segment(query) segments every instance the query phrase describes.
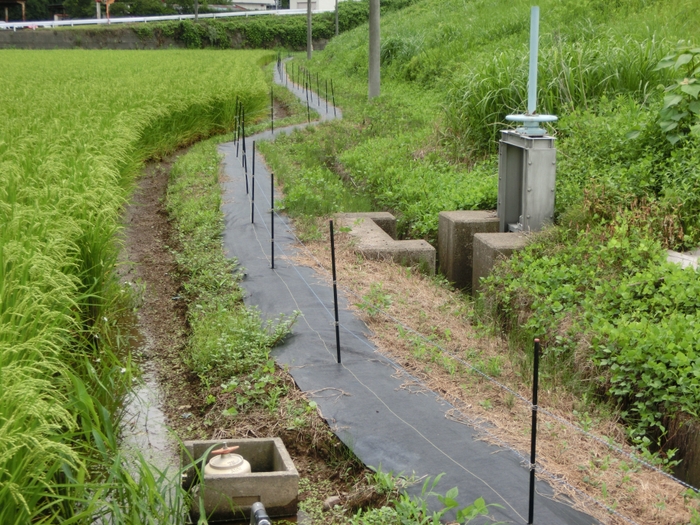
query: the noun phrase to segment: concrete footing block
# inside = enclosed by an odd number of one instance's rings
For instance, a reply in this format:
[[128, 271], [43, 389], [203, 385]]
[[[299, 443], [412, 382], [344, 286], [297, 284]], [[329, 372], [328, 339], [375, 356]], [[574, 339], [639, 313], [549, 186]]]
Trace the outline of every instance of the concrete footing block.
[[494, 211], [445, 211], [439, 213], [438, 240], [438, 255], [440, 271], [455, 286], [460, 289], [471, 290], [473, 269], [473, 238], [476, 233], [496, 233], [499, 229], [499, 219]]
[[385, 212], [359, 212], [357, 213], [344, 213], [338, 216], [346, 221], [352, 220], [355, 223], [359, 224], [370, 219], [378, 226], [388, 235], [393, 239], [396, 239], [397, 235], [397, 222], [395, 217], [391, 213]]
[[250, 463], [252, 472], [244, 474], [222, 475], [204, 475], [203, 484], [199, 485], [194, 467], [188, 468], [183, 477], [183, 486], [190, 489], [193, 495], [193, 504], [190, 513], [196, 524], [200, 516], [199, 504], [201, 500], [209, 522], [225, 522], [249, 519], [252, 503], [262, 502], [270, 517], [296, 516], [298, 503], [298, 487], [299, 475], [281, 439], [277, 438], [259, 438], [257, 439], [242, 439], [185, 441], [182, 462], [183, 466], [191, 465], [193, 458], [203, 473], [203, 467], [210, 458], [209, 450], [212, 446], [216, 449], [226, 446], [240, 446], [236, 452]]
[[488, 276], [493, 268], [497, 261], [509, 258], [513, 252], [520, 250], [526, 246], [530, 235], [519, 231], [519, 233], [478, 233], [473, 236], [473, 258], [472, 291], [475, 294], [480, 291], [480, 282], [482, 278]]
[[[341, 225], [350, 229], [350, 235], [357, 239], [356, 250], [368, 258], [383, 260], [391, 260], [399, 264], [408, 265], [417, 265], [430, 275], [434, 275], [436, 263], [436, 251], [429, 243], [423, 240], [396, 240], [388, 233], [387, 229], [396, 233], [395, 220], [391, 214], [385, 213], [354, 213], [352, 214], [341, 214], [336, 217]], [[384, 227], [378, 226], [375, 217], [379, 215], [380, 222]], [[393, 226], [390, 224], [393, 219]]]

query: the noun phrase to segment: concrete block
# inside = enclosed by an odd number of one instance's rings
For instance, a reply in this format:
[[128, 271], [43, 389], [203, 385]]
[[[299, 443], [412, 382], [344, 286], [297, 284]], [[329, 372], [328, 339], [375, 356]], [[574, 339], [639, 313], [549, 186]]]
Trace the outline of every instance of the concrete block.
[[[423, 240], [395, 240], [369, 216], [374, 214], [342, 214], [337, 217], [341, 225], [350, 229], [350, 235], [357, 239], [356, 250], [368, 258], [383, 260], [390, 260], [402, 265], [419, 265], [427, 274], [434, 275], [436, 263], [436, 251], [429, 243]], [[384, 224], [388, 224], [389, 220], [382, 217]], [[395, 221], [394, 223], [394, 235], [395, 233]]]
[[495, 211], [445, 211], [439, 213], [438, 242], [438, 258], [441, 273], [458, 288], [470, 290], [472, 286], [473, 260], [473, 238], [476, 233], [497, 233], [499, 228], [499, 219]]
[[183, 486], [191, 488], [194, 500], [191, 513], [195, 523], [199, 518], [199, 500], [203, 501], [205, 511], [210, 522], [240, 520], [250, 519], [250, 506], [256, 502], [263, 502], [269, 517], [297, 516], [299, 475], [281, 439], [277, 438], [260, 438], [258, 439], [242, 439], [185, 441], [182, 461], [183, 467], [191, 464], [193, 458], [203, 470], [203, 465], [211, 459], [207, 451], [215, 444], [217, 449], [224, 445], [241, 447], [236, 451], [251, 464], [252, 473], [229, 475], [204, 475], [203, 486], [197, 485], [197, 477], [194, 467], [189, 468], [183, 477]]
[[676, 251], [668, 250], [667, 261], [672, 262], [678, 264], [683, 268], [691, 267], [697, 270], [698, 268], [698, 260], [700, 257], [700, 248], [695, 250], [681, 253]]
[[473, 236], [473, 263], [472, 286], [472, 293], [477, 294], [480, 289], [480, 280], [489, 275], [497, 261], [509, 258], [512, 253], [525, 247], [529, 239], [530, 235], [522, 232], [516, 233], [478, 233]]
[[397, 231], [396, 218], [391, 213], [385, 212], [364, 212], [360, 213], [344, 213], [339, 215], [339, 217], [348, 220], [353, 220], [354, 223], [360, 223], [367, 220], [371, 220], [393, 239], [396, 239]]

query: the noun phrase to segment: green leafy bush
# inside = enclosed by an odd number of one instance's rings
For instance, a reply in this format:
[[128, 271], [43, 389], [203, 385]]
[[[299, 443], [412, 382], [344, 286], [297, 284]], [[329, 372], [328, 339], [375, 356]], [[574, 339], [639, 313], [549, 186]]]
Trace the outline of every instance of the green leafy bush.
[[658, 124], [669, 142], [674, 144], [689, 133], [700, 137], [700, 47], [686, 46], [678, 46], [675, 53], [667, 56], [658, 63], [656, 70], [672, 70], [677, 76], [672, 84], [664, 88], [664, 104], [660, 112]]
[[695, 271], [665, 262], [665, 253], [658, 242], [634, 227], [631, 213], [619, 214], [608, 224], [589, 225], [581, 229], [558, 229], [550, 232], [511, 259], [485, 281], [485, 296], [493, 312], [505, 323], [517, 322], [528, 338], [539, 336], [544, 345], [543, 363], [550, 377], [560, 377], [572, 373], [593, 387], [593, 391], [611, 397], [629, 426], [630, 437], [639, 442], [645, 437], [655, 438], [654, 444], [665, 435], [664, 417], [680, 412], [696, 417], [700, 399], [700, 316], [700, 282]]

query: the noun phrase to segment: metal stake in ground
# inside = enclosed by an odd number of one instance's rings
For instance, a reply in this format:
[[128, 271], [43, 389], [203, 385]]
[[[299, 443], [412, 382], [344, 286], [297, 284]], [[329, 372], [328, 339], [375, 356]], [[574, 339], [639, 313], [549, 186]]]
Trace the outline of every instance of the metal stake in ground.
[[254, 207], [255, 185], [255, 154], [256, 144], [253, 140], [252, 147], [252, 169], [251, 192], [251, 223], [254, 223], [254, 213], [255, 205]]
[[538, 380], [539, 357], [540, 351], [540, 340], [535, 338], [534, 343], [533, 386], [531, 443], [530, 472], [529, 502], [528, 525], [533, 525], [534, 509], [535, 479], [536, 446], [537, 426]]
[[311, 72], [307, 72], [307, 81], [308, 79], [307, 87], [311, 102], [312, 104], [313, 102], [313, 93], [312, 89], [313, 81]]
[[238, 96], [236, 96], [235, 105], [234, 126], [234, 141], [238, 141], [238, 111], [239, 103]]
[[326, 115], [328, 112], [328, 81], [326, 78], [325, 83], [325, 99], [326, 111]]
[[236, 114], [236, 121], [237, 119], [236, 126], [236, 158], [240, 157], [239, 156], [240, 133], [240, 125], [241, 121], [240, 114], [240, 105], [238, 104], [243, 104], [238, 102], [237, 101]]
[[334, 117], [336, 117], [336, 107], [334, 95], [334, 88], [333, 79], [331, 79], [331, 87], [332, 99], [332, 103], [334, 111]]
[[330, 219], [330, 237], [331, 245], [332, 267], [333, 290], [334, 298], [335, 326], [337, 354], [337, 363], [340, 365], [341, 361], [340, 340], [339, 335], [339, 321], [338, 310], [337, 287], [336, 270], [335, 253], [334, 238], [333, 221]]
[[[307, 105], [307, 123], [310, 123], [310, 113], [309, 100], [308, 89], [307, 91], [306, 99]], [[308, 86], [308, 83], [305, 83], [306, 86]]]
[[317, 85], [317, 99], [319, 107], [320, 107], [321, 103], [320, 98], [320, 86], [319, 75], [318, 71], [316, 75]]
[[274, 175], [272, 172], [270, 175], [271, 199], [270, 197], [271, 207], [271, 230], [270, 228], [271, 234], [271, 268], [274, 269]]
[[242, 159], [245, 177], [246, 189], [246, 194], [249, 194], [248, 167], [247, 160], [247, 156], [245, 134], [245, 130], [244, 123], [245, 117], [245, 113], [243, 110], [242, 117], [242, 151], [243, 157]]
[[271, 85], [270, 90], [270, 105], [271, 125], [271, 133], [274, 134], [274, 109], [273, 92], [273, 88]]

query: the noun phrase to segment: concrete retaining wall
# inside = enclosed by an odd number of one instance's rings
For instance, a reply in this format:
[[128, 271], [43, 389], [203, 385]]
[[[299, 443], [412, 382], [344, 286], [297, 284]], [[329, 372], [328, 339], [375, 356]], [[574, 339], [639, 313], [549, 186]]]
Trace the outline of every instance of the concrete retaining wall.
[[37, 49], [72, 49], [76, 48], [91, 49], [155, 49], [173, 47], [185, 47], [183, 43], [178, 42], [171, 38], [139, 37], [133, 30], [125, 28], [100, 30], [84, 30], [57, 29], [6, 31], [0, 31], [0, 48]]
[[356, 249], [366, 257], [374, 259], [384, 259], [391, 260], [399, 264], [410, 265], [417, 265], [428, 274], [434, 275], [436, 263], [436, 251], [429, 243], [423, 240], [395, 240], [396, 230], [396, 220], [391, 214], [384, 212], [362, 213], [340, 214], [337, 218], [342, 226], [350, 229], [350, 234], [357, 239]]
[[[151, 36], [140, 36], [133, 29], [126, 27], [110, 27], [106, 28], [102, 26], [98, 29], [74, 28], [50, 29], [26, 29], [15, 31], [0, 31], [0, 49], [14, 48], [19, 49], [118, 49], [123, 50], [177, 48], [186, 48], [185, 44], [181, 41], [155, 33]], [[231, 48], [240, 49], [244, 47], [244, 43], [240, 33], [230, 34], [231, 40]], [[327, 43], [327, 39], [316, 39], [313, 44], [315, 50], [322, 50]]]

